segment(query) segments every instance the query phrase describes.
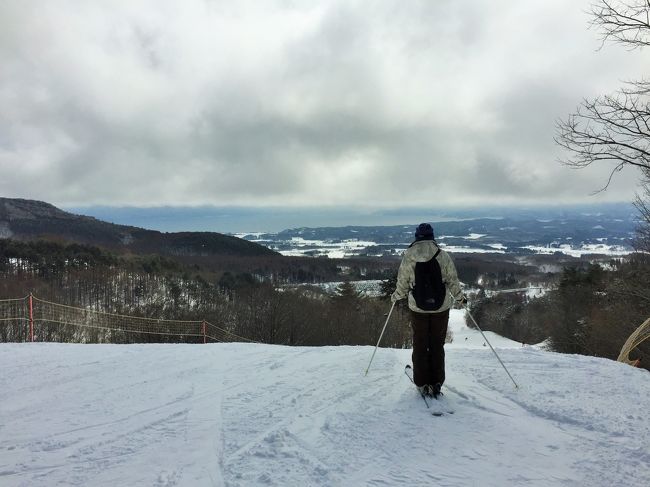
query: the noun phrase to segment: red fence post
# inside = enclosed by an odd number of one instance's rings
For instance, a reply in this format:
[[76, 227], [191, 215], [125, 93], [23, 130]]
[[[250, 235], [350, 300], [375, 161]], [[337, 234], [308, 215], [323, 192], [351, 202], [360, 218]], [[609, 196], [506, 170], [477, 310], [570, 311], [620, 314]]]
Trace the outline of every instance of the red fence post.
[[29, 295], [29, 314], [30, 336], [30, 341], [33, 342], [34, 340], [34, 328], [33, 307], [33, 296], [31, 292]]
[[206, 322], [205, 319], [202, 323], [202, 330], [203, 332], [204, 344], [208, 343], [207, 342], [206, 329]]

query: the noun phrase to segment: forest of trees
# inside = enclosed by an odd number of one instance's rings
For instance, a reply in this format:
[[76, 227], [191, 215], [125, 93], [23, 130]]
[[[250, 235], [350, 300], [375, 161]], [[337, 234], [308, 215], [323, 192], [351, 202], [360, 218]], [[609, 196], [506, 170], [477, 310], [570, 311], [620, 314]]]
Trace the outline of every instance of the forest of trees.
[[[558, 285], [541, 298], [528, 299], [522, 294], [497, 294], [489, 298], [483, 292], [472, 304], [471, 312], [483, 328], [524, 343], [533, 344], [547, 340], [547, 347], [553, 351], [605, 357], [615, 360], [629, 335], [650, 316], [650, 263], [646, 254], [638, 254], [630, 259], [620, 260], [613, 270], [604, 270], [600, 265], [590, 265], [583, 268], [565, 268], [561, 275]], [[650, 370], [650, 343], [644, 343], [634, 351], [630, 357], [641, 360], [641, 366]]]
[[[248, 272], [207, 272], [199, 267], [161, 256], [117, 256], [95, 247], [76, 244], [66, 245], [45, 241], [23, 242], [0, 240], [0, 297], [21, 297], [31, 293], [44, 300], [95, 311], [168, 320], [205, 320], [241, 337], [266, 343], [293, 345], [343, 345], [370, 344], [375, 342], [389, 306], [388, 301], [360, 296], [351, 284], [342, 283], [334, 296], [327, 295], [319, 287], [303, 286], [289, 288], [273, 277], [290, 275], [294, 260], [287, 261], [290, 268], [270, 275]], [[37, 323], [39, 339], [65, 341], [126, 341], [129, 337], [49, 323]], [[383, 340], [385, 346], [404, 347], [411, 345], [407, 320], [396, 317]], [[0, 324], [0, 341], [26, 337], [24, 322]], [[178, 337], [136, 335], [130, 337], [130, 341], [179, 341]], [[311, 278], [308, 270], [298, 277]]]
[[[66, 245], [44, 241], [26, 242], [0, 240], [0, 297], [21, 297], [32, 293], [40, 299], [93, 311], [166, 320], [207, 321], [238, 336], [265, 343], [309, 346], [375, 344], [391, 304], [387, 298], [394, 289], [398, 260], [394, 261], [389, 273], [391, 277], [383, 281], [381, 298], [362, 297], [350, 282], [343, 282], [332, 296], [316, 285], [288, 286], [261, 273], [229, 272], [214, 273], [164, 256], [118, 256], [95, 247], [75, 244]], [[484, 329], [527, 344], [547, 342], [549, 349], [561, 352], [616, 358], [622, 345], [633, 330], [647, 318], [650, 308], [650, 268], [648, 256], [640, 252], [630, 259], [610, 260], [607, 271], [600, 265], [569, 266], [558, 276], [548, 275], [550, 291], [540, 298], [528, 299], [521, 293], [493, 293], [490, 298], [483, 290], [472, 301], [471, 312]], [[199, 336], [128, 334], [38, 321], [35, 325], [37, 340], [84, 342], [202, 342]], [[508, 266], [461, 257], [456, 259], [459, 273], [466, 283], [481, 282], [485, 290], [525, 286], [527, 266]], [[402, 348], [411, 345], [409, 314], [404, 306], [398, 306], [382, 342], [383, 346]], [[28, 339], [25, 321], [0, 322], [0, 341], [20, 341]], [[650, 365], [650, 347], [642, 346], [634, 352], [644, 367]], [[270, 276], [286, 275], [280, 271]]]

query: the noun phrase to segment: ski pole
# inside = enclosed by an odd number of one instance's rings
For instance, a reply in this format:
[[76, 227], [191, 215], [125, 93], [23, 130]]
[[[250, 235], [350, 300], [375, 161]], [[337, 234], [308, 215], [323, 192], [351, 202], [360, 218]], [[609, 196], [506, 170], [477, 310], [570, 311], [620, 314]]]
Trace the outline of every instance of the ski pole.
[[479, 330], [483, 337], [490, 347], [490, 348], [506, 372], [514, 384], [517, 389], [519, 388], [517, 384], [502, 361], [497, 353], [494, 349], [491, 344], [474, 318], [466, 305], [465, 306], [465, 310], [478, 330]]
[[376, 353], [377, 349], [382, 338], [392, 313], [395, 306], [395, 302], [393, 302], [386, 321], [379, 338], [376, 346], [372, 355], [368, 366], [365, 372], [364, 376], [367, 376], [369, 370], [372, 362]]

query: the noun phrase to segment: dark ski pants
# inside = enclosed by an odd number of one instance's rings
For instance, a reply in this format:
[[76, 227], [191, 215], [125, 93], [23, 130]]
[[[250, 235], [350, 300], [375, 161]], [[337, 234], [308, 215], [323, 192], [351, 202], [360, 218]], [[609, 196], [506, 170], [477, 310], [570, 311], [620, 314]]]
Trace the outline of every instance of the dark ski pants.
[[437, 313], [419, 313], [411, 311], [411, 324], [413, 331], [413, 351], [412, 355], [413, 367], [413, 378], [416, 386], [443, 384], [445, 379], [445, 358], [444, 345], [446, 337], [449, 317], [449, 310]]

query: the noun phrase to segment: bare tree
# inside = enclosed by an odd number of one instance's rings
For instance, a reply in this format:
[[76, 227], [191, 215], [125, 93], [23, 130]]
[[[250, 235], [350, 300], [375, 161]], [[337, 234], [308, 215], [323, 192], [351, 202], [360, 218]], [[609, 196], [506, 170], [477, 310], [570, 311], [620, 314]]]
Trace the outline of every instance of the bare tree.
[[[641, 80], [628, 83], [614, 95], [604, 95], [591, 100], [585, 99], [575, 112], [565, 120], [558, 120], [556, 142], [571, 152], [571, 157], [562, 162], [572, 167], [583, 168], [595, 162], [608, 161], [614, 164], [608, 181], [604, 189], [608, 186], [614, 174], [627, 166], [640, 168], [646, 183], [650, 183], [650, 80]], [[610, 0], [600, 0], [592, 6], [591, 17], [591, 24], [600, 30], [602, 42], [610, 41], [621, 43], [633, 49], [650, 45], [650, 0], [622, 0], [615, 3]]]
[[608, 41], [619, 43], [630, 49], [634, 49], [650, 45], [650, 0], [625, 0], [621, 1], [601, 0], [592, 5], [590, 25], [600, 30], [603, 44]]
[[[650, 84], [646, 84], [645, 91], [624, 89], [617, 94], [598, 97], [593, 100], [584, 100], [575, 113], [566, 120], [557, 122], [558, 134], [555, 140], [558, 144], [572, 152], [571, 159], [563, 161], [567, 165], [578, 168], [582, 168], [599, 161], [609, 161], [615, 163], [604, 190], [608, 186], [614, 174], [627, 166], [641, 168], [644, 179], [650, 182]], [[639, 87], [640, 83], [634, 83], [634, 87]]]
[[637, 240], [635, 245], [638, 251], [650, 252], [650, 185], [645, 184], [643, 189], [645, 194], [641, 195], [637, 194], [634, 204], [638, 211], [642, 222], [645, 222], [637, 230]]
[[[583, 168], [595, 163], [610, 163], [612, 168], [608, 179], [601, 191], [608, 187], [614, 175], [626, 167], [638, 168], [641, 172], [642, 194], [638, 195], [635, 203], [642, 220], [638, 242], [641, 250], [650, 250], [650, 80], [629, 81], [617, 93], [584, 100], [568, 119], [557, 121], [555, 142], [569, 151], [569, 157], [561, 162], [571, 167]], [[619, 43], [632, 50], [650, 46], [650, 0], [599, 0], [592, 5], [590, 25], [600, 31], [602, 41]]]

